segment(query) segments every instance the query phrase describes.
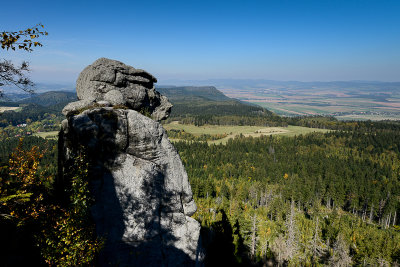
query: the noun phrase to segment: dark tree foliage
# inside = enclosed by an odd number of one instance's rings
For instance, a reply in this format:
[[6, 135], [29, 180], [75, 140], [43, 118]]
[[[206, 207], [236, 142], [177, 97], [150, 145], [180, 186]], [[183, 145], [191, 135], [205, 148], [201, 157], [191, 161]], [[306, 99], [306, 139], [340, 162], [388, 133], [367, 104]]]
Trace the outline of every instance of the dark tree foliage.
[[[209, 145], [205, 142], [182, 141], [175, 143], [187, 171], [194, 196], [198, 205], [198, 211], [195, 216], [202, 224], [203, 230], [208, 238], [212, 232], [213, 236], [207, 245], [211, 250], [207, 264], [219, 264], [218, 252], [223, 253], [230, 264], [261, 265], [317, 266], [337, 262], [337, 254], [356, 265], [378, 265], [382, 263], [392, 264], [400, 260], [399, 214], [400, 210], [400, 133], [397, 122], [337, 122], [337, 127], [355, 127], [353, 131], [332, 131], [324, 134], [316, 133], [291, 137], [267, 136], [256, 138], [239, 136], [228, 141], [226, 145]], [[297, 231], [291, 232], [288, 225], [288, 218], [295, 218], [294, 224]], [[295, 254], [290, 245], [294, 242], [299, 245]], [[225, 243], [225, 250], [217, 249]], [[232, 243], [235, 250], [232, 256]], [[228, 239], [227, 232], [233, 237]], [[255, 255], [249, 251], [256, 251]]]
[[55, 193], [53, 186], [57, 168], [57, 141], [33, 137], [28, 137], [24, 139], [16, 139], [10, 138], [5, 142], [0, 143], [0, 257], [2, 261], [2, 266], [93, 266], [96, 256], [102, 245], [102, 241], [98, 239], [94, 233], [94, 226], [90, 218], [90, 211], [91, 199], [89, 191], [87, 175], [87, 159], [81, 154], [76, 156], [76, 163], [70, 170], [71, 186], [67, 193], [70, 199], [61, 205], [60, 196]]
[[259, 106], [246, 104], [236, 100], [217, 101], [204, 98], [202, 99], [189, 100], [173, 102], [174, 107], [173, 108], [170, 117], [167, 121], [179, 121], [186, 124], [192, 124], [199, 126], [206, 124], [219, 125], [252, 125], [275, 126], [284, 126], [288, 125], [284, 123], [279, 119], [280, 117], [265, 109]]
[[39, 105], [33, 104], [29, 104], [24, 106], [20, 112], [10, 111], [6, 111], [0, 114], [0, 127], [5, 127], [9, 125], [15, 126], [19, 124], [26, 123], [27, 118], [33, 122], [42, 120], [54, 114], [58, 117], [62, 116], [61, 112], [57, 106], [53, 106], [45, 107]]
[[[54, 177], [57, 173], [57, 158], [58, 154], [57, 145], [57, 141], [49, 139], [45, 140], [39, 137], [30, 136], [24, 138], [22, 144], [22, 149], [27, 151], [28, 150], [35, 146], [38, 147], [39, 151], [44, 151], [42, 159], [41, 157], [39, 168], [42, 173], [47, 176], [52, 176]], [[9, 155], [12, 153], [19, 143], [19, 138], [10, 138], [5, 141], [0, 142], [0, 164], [2, 165], [7, 164], [9, 159]]]
[[[394, 264], [400, 261], [400, 201], [400, 122], [343, 122], [324, 117], [280, 118], [284, 121], [299, 125], [337, 129], [324, 134], [315, 133], [293, 137], [267, 136], [256, 138], [240, 136], [230, 140], [226, 145], [208, 145], [205, 141], [219, 137], [213, 135], [195, 136], [182, 131], [169, 132], [169, 136], [187, 140], [175, 143], [187, 171], [198, 209], [194, 217], [202, 223], [202, 231], [205, 248], [208, 253], [206, 263], [210, 266], [222, 265], [261, 266], [265, 265], [316, 266], [337, 262], [337, 255], [343, 255], [354, 264], [375, 266], [383, 263]], [[24, 140], [24, 150], [36, 145], [45, 152], [38, 169], [48, 175], [55, 175], [57, 167], [56, 157], [57, 153], [56, 141], [32, 137]], [[18, 139], [9, 138], [0, 143], [0, 158], [1, 166], [7, 165], [10, 153], [18, 145]], [[40, 120], [42, 116], [33, 117], [38, 106], [27, 106], [25, 117]], [[294, 241], [298, 246], [294, 253], [290, 254], [290, 244]], [[291, 217], [297, 231], [290, 231], [288, 225]], [[49, 255], [58, 255], [56, 249], [49, 247]], [[57, 198], [57, 194], [46, 199], [50, 202]], [[52, 184], [45, 187], [50, 189]]]
[[[399, 154], [400, 144], [400, 132], [382, 133], [377, 135], [354, 132], [342, 132], [338, 131], [325, 134], [316, 134], [302, 135], [292, 138], [278, 138], [272, 137], [250, 138], [239, 137], [230, 141], [225, 145], [208, 145], [204, 143], [179, 142], [175, 144], [181, 155], [188, 173], [193, 182], [193, 191], [200, 197], [205, 197], [204, 189], [209, 178], [222, 179], [230, 178], [246, 180], [250, 177], [263, 183], [274, 183], [282, 185], [284, 197], [289, 200], [293, 198], [303, 203], [326, 202], [328, 198], [337, 205], [348, 211], [355, 209], [359, 212], [369, 211], [372, 206], [378, 207], [381, 200], [388, 200], [380, 214], [375, 214], [377, 219], [385, 213], [395, 212], [397, 205], [397, 197], [400, 193], [400, 184], [398, 180], [399, 170], [394, 171], [393, 162]], [[271, 146], [274, 152], [271, 154]]]

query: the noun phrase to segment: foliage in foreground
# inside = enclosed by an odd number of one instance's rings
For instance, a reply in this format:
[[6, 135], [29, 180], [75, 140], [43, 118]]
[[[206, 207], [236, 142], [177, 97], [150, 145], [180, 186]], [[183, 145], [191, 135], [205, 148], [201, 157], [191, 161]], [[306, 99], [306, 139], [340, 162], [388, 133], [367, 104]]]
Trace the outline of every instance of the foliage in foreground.
[[[42, 31], [43, 25], [39, 23], [33, 27], [25, 30], [13, 31], [6, 31], [0, 32], [0, 45], [1, 49], [11, 49], [15, 51], [16, 49], [25, 51], [29, 52], [33, 51], [33, 47], [41, 47], [42, 43], [36, 40], [40, 37], [48, 35], [47, 31]], [[0, 60], [0, 98], [3, 96], [3, 92], [1, 86], [6, 85], [13, 85], [29, 93], [33, 93], [33, 89], [34, 83], [26, 76], [26, 72], [30, 71], [29, 67], [29, 63], [25, 61], [19, 66], [14, 65], [10, 60]]]
[[69, 266], [88, 265], [94, 261], [102, 245], [102, 241], [96, 238], [95, 230], [90, 218], [90, 207], [91, 201], [87, 178], [88, 164], [85, 156], [82, 154], [75, 156], [75, 164], [68, 175], [71, 177], [70, 202], [66, 208], [58, 208], [58, 214], [55, 220], [50, 222], [51, 228], [48, 227], [42, 230], [42, 237], [40, 241], [43, 245], [42, 254], [44, 258], [49, 265], [62, 266]]
[[66, 206], [54, 204], [58, 202], [56, 198], [51, 196], [52, 188], [47, 187], [49, 178], [45, 178], [39, 170], [40, 159], [44, 156], [35, 145], [29, 151], [22, 150], [23, 143], [21, 139], [16, 149], [11, 155], [8, 165], [2, 166], [0, 180], [0, 224], [5, 226], [2, 243], [13, 243], [14, 245], [6, 250], [2, 258], [7, 263], [16, 264], [14, 257], [27, 249], [32, 252], [21, 255], [17, 263], [38, 265], [46, 263], [53, 266], [69, 266], [88, 265], [94, 261], [97, 253], [101, 249], [102, 242], [96, 238], [89, 214], [89, 208], [90, 202], [87, 177], [87, 164], [83, 155], [78, 155], [75, 167], [70, 171], [71, 180], [70, 201]]

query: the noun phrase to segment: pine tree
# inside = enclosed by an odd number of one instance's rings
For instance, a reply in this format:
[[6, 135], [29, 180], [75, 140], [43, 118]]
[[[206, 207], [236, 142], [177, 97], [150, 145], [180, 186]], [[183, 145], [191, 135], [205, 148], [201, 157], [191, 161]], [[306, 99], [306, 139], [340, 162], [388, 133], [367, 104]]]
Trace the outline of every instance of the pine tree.
[[287, 228], [286, 235], [286, 246], [288, 258], [290, 260], [296, 258], [299, 251], [298, 236], [298, 229], [296, 224], [295, 215], [295, 211], [294, 200], [292, 200], [291, 203], [290, 212], [285, 224]]
[[350, 266], [352, 263], [352, 259], [350, 255], [349, 246], [344, 239], [344, 238], [340, 233], [334, 245], [333, 252], [329, 260], [329, 265], [332, 266], [337, 267], [341, 267]]
[[312, 254], [312, 257], [314, 262], [318, 262], [319, 258], [326, 252], [325, 246], [322, 240], [321, 240], [319, 232], [320, 232], [319, 227], [319, 219], [318, 217], [316, 218], [314, 234], [312, 240], [310, 241], [309, 248]]

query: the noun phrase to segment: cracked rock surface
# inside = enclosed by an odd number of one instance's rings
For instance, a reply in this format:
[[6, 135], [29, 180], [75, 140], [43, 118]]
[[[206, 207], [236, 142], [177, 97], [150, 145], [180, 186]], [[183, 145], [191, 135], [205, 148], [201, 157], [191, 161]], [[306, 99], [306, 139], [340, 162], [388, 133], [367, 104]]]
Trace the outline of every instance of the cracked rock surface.
[[[91, 209], [98, 235], [106, 238], [105, 247], [99, 257], [99, 265], [106, 266], [197, 266], [202, 264], [203, 255], [200, 243], [200, 224], [191, 217], [196, 209], [186, 171], [176, 150], [169, 140], [161, 124], [137, 112], [138, 107], [152, 111], [151, 116], [157, 119], [164, 118], [169, 111], [163, 103], [165, 98], [155, 91], [153, 85], [156, 79], [145, 71], [132, 68], [120, 62], [101, 58], [84, 70], [78, 78], [77, 90], [80, 101], [67, 105], [64, 110], [68, 118], [63, 121], [59, 139], [60, 145], [60, 182], [65, 184], [69, 183], [63, 175], [72, 164], [76, 155], [83, 149], [89, 159], [89, 178], [91, 191], [95, 201]], [[117, 108], [122, 103], [126, 108]]]

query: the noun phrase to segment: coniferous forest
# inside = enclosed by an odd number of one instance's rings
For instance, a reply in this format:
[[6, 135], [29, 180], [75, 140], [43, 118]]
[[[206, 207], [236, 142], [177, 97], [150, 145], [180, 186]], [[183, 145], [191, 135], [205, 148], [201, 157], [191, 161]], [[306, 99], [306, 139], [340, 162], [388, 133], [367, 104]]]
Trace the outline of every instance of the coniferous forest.
[[209, 247], [208, 259], [210, 263], [220, 259], [220, 253], [225, 253], [225, 257], [230, 258], [232, 264], [286, 264], [291, 266], [306, 265], [323, 265], [344, 266], [348, 265], [381, 266], [391, 265], [400, 260], [400, 230], [398, 223], [400, 185], [399, 181], [400, 167], [399, 151], [400, 132], [398, 128], [388, 129], [381, 126], [374, 128], [373, 124], [365, 123], [362, 130], [354, 131], [333, 131], [325, 134], [317, 133], [292, 138], [267, 136], [256, 138], [237, 137], [224, 145], [210, 145], [198, 142], [180, 142], [175, 144], [180, 153], [191, 181], [192, 189], [198, 204], [198, 211], [195, 216], [201, 222], [210, 238], [218, 236]]
[[[239, 136], [230, 140], [224, 145], [210, 145], [200, 139], [193, 139], [192, 135], [181, 135], [180, 139], [188, 139], [175, 143], [187, 171], [198, 210], [194, 216], [202, 225], [202, 239], [206, 252], [206, 265], [211, 266], [227, 263], [238, 266], [260, 265], [319, 266], [329, 265], [340, 266], [352, 265], [373, 266], [377, 265], [388, 266], [400, 262], [400, 180], [400, 131], [398, 123], [384, 122], [375, 123], [369, 122], [335, 122], [337, 127], [342, 127], [346, 130], [333, 130], [327, 133], [315, 133], [293, 137], [275, 136], [262, 136], [258, 138]], [[69, 231], [76, 231], [85, 216], [76, 219], [67, 212], [72, 203], [62, 203], [58, 200], [54, 182], [57, 171], [57, 141], [27, 136], [21, 144], [17, 138], [7, 138], [7, 142], [2, 142], [0, 148], [2, 167], [2, 214], [8, 214], [16, 218], [1, 217], [3, 225], [17, 232], [33, 225], [36, 230], [28, 241], [25, 235], [21, 242], [29, 242], [37, 255], [38, 263], [43, 256], [47, 263], [57, 263], [62, 256], [61, 250], [71, 250], [71, 262], [81, 257], [68, 245], [56, 247], [51, 243], [60, 238], [68, 241]], [[33, 157], [33, 147], [41, 156], [31, 160], [36, 163], [36, 186], [33, 182], [22, 191], [17, 190], [21, 184], [13, 179], [13, 169], [24, 151]], [[92, 240], [90, 222], [83, 222], [90, 229], [81, 236], [81, 245], [88, 241], [90, 245], [87, 250], [91, 256], [83, 257], [89, 262], [95, 259], [94, 255], [101, 247], [101, 240]], [[46, 227], [58, 225], [57, 220], [70, 221], [65, 230], [55, 237], [44, 231]], [[40, 206], [36, 206], [24, 194], [40, 197]], [[82, 194], [74, 197], [80, 199], [87, 199], [88, 195]], [[79, 211], [87, 216], [87, 210], [83, 207]], [[42, 251], [38, 250], [37, 244], [42, 244]], [[11, 182], [7, 182], [7, 177], [11, 177]]]

